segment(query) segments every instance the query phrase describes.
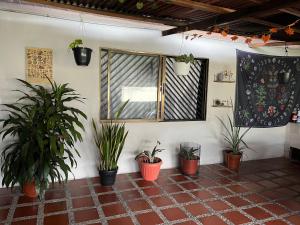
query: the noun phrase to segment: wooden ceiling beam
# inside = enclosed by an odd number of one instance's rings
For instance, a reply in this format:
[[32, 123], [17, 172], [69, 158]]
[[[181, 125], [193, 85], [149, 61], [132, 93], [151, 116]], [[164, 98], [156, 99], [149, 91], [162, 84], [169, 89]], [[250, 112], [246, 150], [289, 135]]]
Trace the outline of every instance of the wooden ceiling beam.
[[295, 46], [300, 45], [300, 41], [296, 41], [292, 42], [271, 42], [265, 43], [249, 44], [250, 49], [251, 48], [266, 47], [275, 47], [275, 46], [277, 47], [284, 46], [282, 47], [287, 46]]
[[221, 14], [229, 13], [234, 11], [236, 10], [224, 7], [217, 6], [209, 4], [191, 0], [170, 0], [166, 1], [160, 0], [163, 1], [165, 3], [179, 6], [183, 7], [190, 8], [197, 10], [200, 10], [206, 12]]
[[194, 30], [194, 29], [199, 30], [207, 29], [208, 27], [216, 25], [224, 25], [229, 24], [236, 21], [250, 17], [262, 16], [263, 15], [268, 12], [284, 8], [287, 8], [295, 4], [300, 2], [299, 0], [273, 0], [261, 4], [259, 5], [250, 7], [233, 12], [225, 14], [220, 15], [200, 21], [192, 23], [186, 26], [179, 26], [179, 27], [163, 31], [162, 34], [164, 36], [170, 35], [187, 31]]
[[164, 19], [143, 16], [133, 15], [108, 11], [102, 10], [83, 7], [73, 5], [69, 4], [65, 4], [57, 2], [53, 2], [45, 0], [22, 0], [25, 2], [34, 3], [48, 6], [52, 8], [67, 10], [78, 12], [82, 12], [84, 13], [96, 15], [100, 15], [118, 18], [132, 20], [136, 21], [153, 23], [169, 25], [170, 26], [179, 26], [186, 25], [186, 23], [185, 22], [175, 21]]

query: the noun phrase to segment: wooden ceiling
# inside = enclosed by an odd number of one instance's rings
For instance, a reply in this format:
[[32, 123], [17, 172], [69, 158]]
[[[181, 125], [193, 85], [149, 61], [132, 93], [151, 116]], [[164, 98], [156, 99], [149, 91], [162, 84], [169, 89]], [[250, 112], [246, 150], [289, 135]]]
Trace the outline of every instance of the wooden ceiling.
[[[170, 35], [191, 30], [210, 30], [214, 25], [221, 26], [229, 26], [229, 33], [247, 36], [251, 36], [267, 32], [272, 27], [281, 28], [286, 26], [300, 18], [300, 0], [141, 0], [144, 4], [143, 9], [137, 9], [136, 4], [137, 0], [125, 0], [124, 4], [116, 0], [23, 0], [26, 2], [37, 3], [53, 7], [83, 12], [110, 16], [141, 21], [159, 23], [175, 27], [162, 32], [162, 36]], [[291, 42], [295, 43], [300, 40], [300, 22], [294, 26], [295, 30], [295, 35], [289, 36], [282, 31], [272, 35], [272, 39], [280, 41]]]

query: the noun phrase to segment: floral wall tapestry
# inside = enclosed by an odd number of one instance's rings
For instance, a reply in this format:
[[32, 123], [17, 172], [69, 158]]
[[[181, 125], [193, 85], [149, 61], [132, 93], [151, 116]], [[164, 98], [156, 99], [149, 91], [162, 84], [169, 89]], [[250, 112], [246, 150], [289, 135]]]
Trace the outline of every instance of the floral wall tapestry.
[[274, 56], [250, 53], [237, 50], [237, 76], [236, 91], [235, 114], [235, 121], [236, 125], [247, 127], [249, 126], [256, 127], [274, 127], [286, 125], [290, 120], [291, 113], [296, 109], [299, 109], [300, 101], [300, 57]]
[[53, 78], [53, 71], [52, 67], [53, 57], [52, 49], [40, 48], [26, 48], [26, 80], [31, 83], [40, 84], [45, 84], [49, 83], [47, 76], [52, 82]]

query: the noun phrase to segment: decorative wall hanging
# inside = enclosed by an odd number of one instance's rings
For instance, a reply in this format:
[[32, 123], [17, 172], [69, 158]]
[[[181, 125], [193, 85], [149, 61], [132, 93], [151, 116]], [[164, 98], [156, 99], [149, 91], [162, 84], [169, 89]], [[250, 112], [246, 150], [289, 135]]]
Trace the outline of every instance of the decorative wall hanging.
[[235, 121], [238, 126], [269, 127], [284, 126], [289, 122], [291, 114], [295, 109], [299, 108], [300, 98], [300, 57], [274, 56], [250, 53], [237, 50], [237, 76], [236, 93], [235, 116]]
[[29, 83], [40, 84], [44, 84], [49, 83], [48, 79], [53, 80], [53, 70], [52, 66], [53, 60], [53, 54], [52, 49], [38, 48], [26, 48], [26, 79]]

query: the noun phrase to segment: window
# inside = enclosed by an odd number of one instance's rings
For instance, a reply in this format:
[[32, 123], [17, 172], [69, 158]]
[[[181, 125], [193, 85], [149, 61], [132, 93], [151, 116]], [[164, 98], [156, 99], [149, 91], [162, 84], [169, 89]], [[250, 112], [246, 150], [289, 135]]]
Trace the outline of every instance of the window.
[[208, 59], [196, 59], [195, 63], [193, 64], [189, 75], [180, 77], [175, 75], [173, 69], [174, 57], [150, 54], [126, 52], [125, 51], [106, 49], [100, 49], [100, 97], [101, 101], [100, 108], [100, 116], [101, 120], [114, 119], [114, 115], [120, 105], [127, 100], [130, 100], [127, 106], [121, 116], [121, 120], [137, 120], [160, 121], [176, 121], [205, 120], [206, 110], [206, 99], [207, 79]]

